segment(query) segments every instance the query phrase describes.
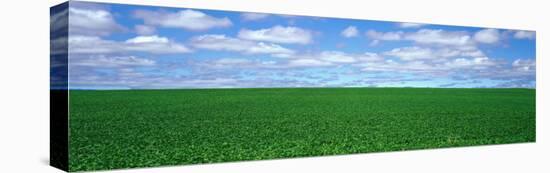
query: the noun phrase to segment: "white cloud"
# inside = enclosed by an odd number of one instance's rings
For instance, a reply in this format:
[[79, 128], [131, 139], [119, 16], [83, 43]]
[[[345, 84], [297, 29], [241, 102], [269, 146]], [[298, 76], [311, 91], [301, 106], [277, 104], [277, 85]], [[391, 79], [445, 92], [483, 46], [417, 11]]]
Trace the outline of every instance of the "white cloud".
[[285, 57], [288, 63], [283, 63], [277, 64], [279, 68], [305, 67], [313, 67], [336, 66], [346, 64], [358, 63], [371, 62], [382, 61], [384, 58], [378, 55], [379, 54], [367, 52], [363, 54], [351, 54], [339, 51], [323, 51], [317, 53], [305, 54], [291, 55], [293, 56]]
[[354, 37], [356, 37], [357, 36], [359, 32], [357, 28], [354, 26], [349, 26], [341, 32], [341, 35], [347, 38]]
[[278, 69], [287, 68], [287, 67], [279, 62], [270, 60], [257, 60], [259, 59], [254, 60], [246, 58], [221, 58], [214, 60], [210, 60], [197, 63], [199, 66], [204, 67], [215, 69], [234, 69], [238, 66], [238, 69]]
[[274, 43], [257, 42], [235, 38], [224, 36], [226, 35], [203, 35], [201, 36], [193, 37], [189, 43], [194, 47], [203, 49], [218, 50], [232, 51], [241, 52], [247, 54], [292, 54], [295, 52]]
[[369, 46], [377, 46], [380, 42], [380, 40], [372, 40], [369, 44]]
[[68, 9], [64, 9], [60, 11], [51, 11], [55, 13], [53, 14], [51, 14], [50, 17], [50, 31], [53, 32], [57, 32], [64, 29], [65, 31], [68, 30]]
[[473, 70], [487, 69], [487, 68], [498, 65], [496, 61], [487, 57], [478, 57], [476, 58], [460, 58], [453, 60], [455, 61], [446, 62], [445, 65], [450, 68], [452, 69], [457, 68]]
[[429, 59], [433, 59], [434, 57], [432, 50], [427, 48], [413, 47], [405, 47], [401, 48], [395, 48], [382, 54], [390, 56], [398, 57], [403, 60], [407, 61], [414, 60]]
[[460, 31], [447, 31], [439, 29], [421, 29], [415, 32], [404, 32], [400, 31], [386, 32], [378, 32], [374, 30], [369, 30], [366, 34], [369, 38], [373, 39], [372, 45], [377, 45], [379, 40], [392, 41], [396, 41], [405, 40], [412, 41], [418, 44], [430, 46], [444, 46], [467, 47], [474, 47], [478, 43], [491, 44], [498, 43], [501, 39], [501, 33], [496, 29], [486, 29], [476, 32], [472, 37], [468, 32]]
[[426, 25], [427, 24], [414, 23], [410, 23], [404, 22], [406, 23], [401, 23], [400, 22], [399, 27], [404, 28], [418, 28]]
[[519, 39], [535, 39], [536, 35], [536, 33], [532, 31], [518, 31], [514, 34], [514, 38]]
[[385, 58], [376, 53], [369, 52], [365, 52], [364, 54], [357, 55], [355, 56], [358, 61], [363, 62], [377, 62], [385, 60], [383, 59]]
[[136, 25], [134, 28], [135, 32], [139, 35], [151, 35], [155, 34], [156, 30], [156, 28], [152, 26], [144, 25]]
[[276, 44], [271, 43], [259, 42], [255, 45], [253, 46], [248, 48], [247, 52], [253, 54], [292, 54], [295, 52], [292, 50], [288, 49]]
[[250, 59], [234, 58], [222, 58], [215, 61], [215, 64], [230, 65], [243, 65], [250, 64], [254, 61], [248, 60]]
[[187, 53], [192, 51], [182, 44], [171, 41], [164, 37], [160, 37], [156, 35], [150, 36], [139, 36], [125, 41], [124, 48], [129, 51], [145, 52], [161, 54], [172, 53]]
[[53, 38], [50, 39], [50, 54], [55, 55], [63, 54], [67, 53], [68, 43], [68, 37], [64, 36], [63, 37], [59, 37]]
[[71, 34], [84, 35], [98, 35], [103, 36], [108, 35], [114, 32], [118, 32], [126, 30], [122, 25], [117, 24], [112, 14], [106, 10], [96, 9], [87, 9], [75, 8], [71, 7], [69, 10], [69, 26]]
[[[506, 68], [501, 61], [487, 57], [477, 48], [468, 46], [460, 47], [426, 47], [412, 46], [408, 47], [395, 48], [389, 51], [383, 52], [382, 55], [399, 58], [399, 60], [394, 60], [387, 58], [383, 58], [383, 60], [358, 63], [353, 65], [360, 67], [362, 71], [379, 72], [412, 74], [411, 73], [422, 75], [426, 77], [439, 77], [451, 78], [454, 76], [469, 76], [469, 78], [491, 78], [502, 72]], [[502, 76], [511, 76], [507, 75], [502, 74]]]
[[404, 33], [405, 32], [400, 31], [394, 32], [378, 32], [374, 30], [368, 30], [366, 33], [367, 36], [372, 39], [377, 40], [393, 40], [393, 41], [397, 40], [401, 40]]
[[352, 63], [357, 61], [356, 58], [345, 53], [337, 51], [322, 51], [320, 55], [320, 59], [328, 62], [339, 63]]
[[236, 38], [228, 37], [224, 36], [226, 35], [200, 35], [202, 36], [197, 36], [192, 38], [190, 42], [190, 44], [194, 47], [204, 49], [216, 50], [239, 51], [244, 51], [248, 49], [250, 47], [254, 45], [254, 43], [252, 42], [244, 41]]
[[181, 28], [194, 31], [205, 30], [212, 28], [223, 27], [228, 27], [232, 25], [232, 22], [226, 17], [222, 18], [218, 18], [211, 16], [199, 11], [193, 10], [187, 9], [189, 10], [183, 10], [173, 13], [142, 10], [135, 11], [134, 14], [135, 17], [144, 20], [145, 24], [149, 25], [153, 25], [172, 28]]
[[530, 72], [528, 71], [534, 72], [536, 67], [536, 63], [535, 60], [529, 59], [524, 60], [522, 59], [517, 59], [512, 63], [512, 67], [517, 70], [520, 71], [521, 71]]
[[124, 42], [132, 44], [151, 43], [169, 43], [169, 42], [168, 38], [164, 37], [160, 37], [156, 35], [152, 35], [154, 36], [139, 36], [129, 39]]
[[434, 77], [437, 76], [451, 77], [457, 75], [469, 75], [472, 79], [479, 77], [478, 75], [483, 75], [490, 74], [489, 77], [499, 72], [502, 67], [496, 60], [486, 57], [479, 57], [477, 58], [462, 58], [450, 59], [439, 62], [419, 60], [402, 62], [390, 60], [364, 63], [357, 65], [363, 67], [361, 71], [381, 72], [404, 73], [416, 73]]
[[486, 29], [478, 31], [474, 34], [474, 38], [476, 42], [490, 44], [498, 43], [500, 39], [500, 32], [496, 29]]
[[332, 65], [332, 63], [315, 59], [293, 59], [288, 62], [288, 66], [291, 67], [319, 67], [328, 66]]
[[294, 55], [290, 55], [277, 61], [269, 60], [254, 60], [242, 58], [223, 58], [199, 63], [202, 67], [206, 67], [218, 69], [226, 69], [238, 67], [239, 68], [271, 69], [286, 69], [304, 67], [324, 67], [337, 66], [347, 64], [382, 61], [384, 59], [377, 54], [368, 52], [361, 54], [350, 54], [338, 51], [323, 51], [318, 53]]
[[[483, 52], [476, 47], [472, 46], [463, 46], [463, 47], [445, 48], [440, 51], [441, 53], [449, 55], [457, 53], [456, 55], [458, 56], [473, 57], [484, 57], [485, 55]], [[452, 56], [447, 56], [450, 57]]]
[[262, 13], [242, 13], [241, 16], [242, 19], [246, 21], [253, 21], [262, 19], [266, 18], [270, 16], [270, 14]]
[[119, 50], [120, 46], [117, 42], [108, 40], [104, 40], [99, 37], [93, 36], [71, 36], [68, 38], [69, 46], [69, 52], [72, 53], [110, 53], [115, 52]]
[[228, 69], [237, 67], [240, 68], [246, 68], [253, 67], [257, 64], [254, 64], [254, 62], [248, 59], [240, 58], [222, 58], [216, 60], [200, 64], [202, 66], [210, 68], [221, 69]]
[[151, 36], [140, 36], [133, 38], [127, 40], [123, 42], [114, 41], [110, 40], [105, 40], [98, 37], [92, 36], [72, 36], [68, 38], [69, 44], [69, 53], [82, 53], [86, 54], [103, 53], [113, 53], [136, 52], [141, 52], [159, 54], [184, 53], [192, 52], [187, 47], [179, 43], [170, 40], [164, 37], [160, 37], [156, 35]]
[[357, 65], [364, 68], [362, 68], [361, 69], [361, 71], [376, 72], [382, 72], [403, 73], [433, 73], [437, 71], [439, 71], [439, 67], [434, 66], [433, 64], [429, 64], [422, 61], [401, 62], [397, 62], [392, 60], [385, 60], [387, 61], [375, 62], [369, 62]]
[[285, 27], [278, 25], [271, 28], [257, 30], [253, 30], [243, 29], [239, 31], [238, 37], [242, 39], [258, 41], [263, 41], [279, 43], [286, 43], [307, 44], [312, 41], [312, 33], [309, 31], [301, 28], [295, 27]]
[[447, 58], [456, 57], [482, 57], [486, 55], [482, 52], [476, 48], [468, 48], [470, 47], [462, 48], [463, 47], [455, 48], [439, 48], [435, 49], [431, 48], [413, 46], [411, 47], [405, 47], [395, 48], [389, 51], [383, 52], [384, 55], [390, 56], [397, 57], [404, 61], [423, 60], [442, 61]]
[[422, 29], [416, 32], [408, 33], [404, 38], [404, 39], [413, 41], [420, 44], [434, 45], [455, 46], [462, 46], [472, 44], [472, 39], [467, 32], [453, 31], [436, 30], [428, 29]]
[[367, 31], [366, 36], [374, 40], [391, 41], [396, 41], [405, 40], [412, 41], [418, 44], [434, 46], [468, 46], [475, 45], [470, 35], [466, 32], [454, 31], [450, 31], [426, 29], [422, 29], [415, 32], [405, 32], [401, 31], [385, 32], [379, 32], [372, 30]]
[[367, 52], [366, 52], [362, 54], [352, 54], [339, 51], [322, 51], [317, 53], [303, 54], [299, 54], [291, 56], [285, 58], [292, 59], [313, 59], [327, 62], [337, 64], [342, 64], [358, 62], [376, 61], [380, 61], [384, 58], [375, 53]]
[[143, 58], [139, 58], [134, 56], [114, 56], [96, 55], [92, 55], [92, 56], [85, 58], [75, 58], [71, 59], [71, 65], [81, 66], [96, 67], [103, 67], [101, 68], [110, 67], [115, 67], [120, 68], [126, 66], [151, 66], [156, 64], [156, 62], [155, 61]]
[[215, 78], [213, 79], [193, 79], [174, 81], [162, 81], [159, 83], [152, 83], [152, 85], [157, 85], [160, 87], [176, 87], [174, 88], [187, 87], [195, 88], [197, 87], [202, 88], [206, 87], [221, 88], [233, 88], [236, 86], [238, 86], [240, 81], [236, 79], [230, 78]]
[[294, 52], [290, 53], [278, 53], [270, 55], [273, 57], [280, 58], [289, 58], [293, 56], [294, 56]]

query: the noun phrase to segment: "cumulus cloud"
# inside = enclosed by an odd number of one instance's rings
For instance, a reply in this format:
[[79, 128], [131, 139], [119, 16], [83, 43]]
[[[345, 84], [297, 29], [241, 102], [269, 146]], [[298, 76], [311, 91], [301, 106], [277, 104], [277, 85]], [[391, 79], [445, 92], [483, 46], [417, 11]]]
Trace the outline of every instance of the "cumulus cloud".
[[391, 41], [401, 40], [403, 36], [404, 32], [400, 31], [394, 32], [378, 32], [374, 30], [368, 30], [366, 33], [367, 37], [368, 37], [375, 40], [393, 40]]
[[470, 49], [458, 48], [429, 48], [423, 47], [414, 46], [410, 47], [405, 47], [395, 48], [389, 51], [383, 52], [384, 55], [390, 56], [397, 57], [404, 61], [421, 60], [427, 60], [438, 61], [453, 57], [481, 57], [485, 56], [484, 53], [479, 50], [474, 48]]
[[243, 13], [242, 12], [241, 17], [244, 21], [251, 21], [260, 20], [266, 18], [270, 16], [270, 14], [262, 13]]
[[135, 32], [139, 35], [151, 35], [155, 34], [156, 30], [156, 28], [152, 26], [144, 25], [136, 25], [134, 28]]
[[331, 67], [347, 64], [382, 61], [383, 57], [375, 53], [366, 52], [362, 54], [351, 54], [339, 51], [320, 51], [322, 52], [303, 54], [296, 54], [276, 60], [255, 60], [243, 58], [223, 58], [216, 60], [212, 60], [197, 64], [203, 67], [207, 67], [217, 69], [229, 69], [237, 67], [242, 68], [262, 69], [264, 70], [287, 69], [305, 67]]
[[493, 74], [498, 73], [502, 68], [502, 64], [493, 59], [486, 57], [481, 57], [477, 58], [463, 58], [449, 59], [441, 62], [420, 60], [412, 61], [402, 61], [404, 62], [390, 60], [371, 62], [369, 62], [356, 65], [362, 67], [361, 71], [378, 72], [398, 73], [413, 74], [421, 74], [426, 77], [435, 77], [439, 76], [448, 77], [466, 75], [473, 79], [482, 77], [480, 75]]
[[291, 56], [285, 58], [293, 60], [302, 59], [311, 59], [322, 62], [326, 62], [326, 64], [332, 64], [337, 65], [342, 64], [346, 64], [362, 62], [379, 61], [383, 60], [383, 57], [375, 53], [367, 52], [366, 52], [362, 54], [353, 54], [340, 51], [336, 51], [326, 50], [328, 51], [323, 51], [314, 53], [298, 54]]
[[470, 45], [474, 43], [471, 37], [467, 32], [455, 31], [446, 31], [438, 29], [437, 30], [427, 29], [422, 29], [415, 32], [391, 31], [393, 32], [379, 32], [372, 30], [367, 31], [366, 36], [374, 40], [392, 41], [396, 41], [405, 40], [412, 41], [418, 44], [437, 46], [463, 46]]
[[322, 52], [315, 54], [311, 54], [304, 56], [298, 56], [298, 58], [308, 57], [310, 58], [314, 58], [332, 63], [335, 63], [340, 64], [344, 63], [348, 64], [349, 63], [364, 62], [379, 61], [383, 60], [383, 57], [375, 53], [367, 52], [366, 52], [362, 54], [353, 54], [340, 51], [322, 51]]
[[439, 29], [435, 30], [429, 29], [422, 29], [416, 32], [407, 34], [404, 38], [407, 40], [410, 40], [420, 44], [434, 45], [455, 46], [462, 46], [467, 45], [473, 43], [471, 37], [467, 32], [455, 31], [447, 31]]
[[274, 70], [287, 69], [290, 67], [286, 63], [282, 61], [266, 60], [246, 58], [242, 58], [236, 57], [238, 58], [220, 58], [208, 60], [204, 60], [196, 62], [193, 62], [193, 66], [201, 67], [199, 68], [204, 69], [208, 69], [209, 72], [218, 70], [221, 72], [225, 72], [233, 70], [245, 70], [252, 69], [256, 70], [255, 73], [266, 72], [264, 71]]
[[530, 72], [534, 72], [536, 67], [536, 63], [535, 60], [531, 59], [517, 59], [512, 63], [512, 67], [516, 70], [519, 71]]
[[108, 67], [118, 67], [118, 68], [126, 66], [150, 66], [155, 65], [156, 62], [152, 60], [144, 58], [140, 58], [135, 56], [115, 56], [97, 55], [93, 55], [88, 57], [82, 58], [72, 58], [70, 64], [78, 66], [99, 67], [103, 68]]
[[279, 25], [269, 28], [256, 30], [242, 29], [239, 32], [238, 37], [242, 39], [258, 41], [264, 41], [278, 43], [285, 43], [292, 44], [290, 43], [299, 44], [307, 44], [312, 42], [312, 35], [311, 31], [304, 29], [296, 27], [288, 26], [290, 27], [285, 27]]
[[156, 35], [152, 35], [154, 36], [140, 36], [129, 39], [124, 42], [132, 44], [151, 43], [169, 43], [170, 41], [165, 37], [160, 37]]
[[261, 62], [243, 58], [222, 58], [207, 62], [201, 65], [211, 68], [222, 69], [236, 68], [234, 67], [245, 68], [261, 68]]
[[354, 37], [356, 37], [357, 36], [359, 32], [357, 28], [354, 26], [349, 26], [341, 32], [341, 35], [347, 38]]
[[114, 32], [126, 31], [126, 28], [116, 22], [112, 14], [108, 11], [100, 9], [91, 9], [75, 8], [71, 7], [69, 10], [69, 26], [71, 34], [86, 35], [95, 35], [102, 36], [109, 35]]
[[[406, 47], [394, 48], [381, 54], [385, 56], [382, 61], [373, 61], [354, 64], [362, 68], [363, 71], [376, 72], [399, 73], [416, 73], [425, 76], [442, 76], [448, 78], [452, 78], [458, 76], [469, 76], [466, 78], [493, 78], [500, 74], [501, 78], [515, 76], [514, 72], [509, 72], [508, 68], [505, 64], [506, 62], [485, 56], [485, 54], [476, 48], [466, 47], [427, 47], [412, 46]], [[526, 61], [518, 61], [516, 66], [519, 68], [520, 64], [531, 64]], [[387, 57], [395, 57], [400, 59], [390, 59]]]
[[404, 28], [418, 28], [426, 25], [427, 24], [414, 23], [410, 23], [404, 22], [406, 23], [399, 23], [399, 27]]
[[479, 31], [474, 34], [474, 39], [478, 42], [482, 43], [491, 44], [498, 43], [500, 39], [500, 32], [496, 29], [484, 29]]
[[122, 46], [123, 50], [131, 51], [144, 52], [154, 53], [158, 54], [175, 53], [187, 53], [192, 51], [182, 44], [172, 41], [165, 37], [160, 37], [156, 35], [150, 36], [140, 36], [126, 40]]
[[193, 10], [187, 9], [188, 10], [183, 10], [173, 13], [161, 11], [138, 10], [134, 12], [134, 17], [144, 20], [145, 24], [150, 25], [172, 28], [181, 28], [195, 31], [206, 30], [212, 28], [228, 27], [232, 25], [232, 22], [227, 17], [219, 18], [208, 15], [200, 11]]
[[276, 44], [271, 43], [259, 42], [244, 40], [237, 38], [228, 37], [224, 35], [203, 35], [194, 37], [190, 41], [190, 43], [193, 47], [202, 49], [217, 50], [231, 51], [240, 52], [246, 54], [293, 54], [294, 51]]
[[367, 52], [360, 54], [352, 54], [339, 51], [323, 51], [315, 53], [297, 54], [287, 57], [285, 57], [286, 63], [279, 63], [275, 65], [283, 68], [302, 67], [316, 67], [337, 66], [347, 64], [359, 63], [370, 62], [382, 61], [383, 57], [375, 53]]
[[435, 58], [431, 49], [416, 47], [405, 47], [403, 48], [395, 48], [389, 51], [385, 52], [384, 51], [384, 55], [392, 56], [402, 58], [400, 59], [408, 61], [410, 60], [429, 59]]
[[136, 52], [141, 52], [157, 54], [187, 53], [191, 52], [191, 50], [182, 44], [172, 41], [164, 37], [160, 37], [156, 35], [150, 36], [140, 36], [133, 38], [127, 40], [123, 42], [109, 40], [105, 40], [99, 37], [93, 36], [73, 36], [69, 37], [69, 52], [72, 53], [88, 54], [101, 53], [113, 53]]
[[428, 72], [432, 72], [436, 71], [439, 67], [432, 66], [431, 64], [428, 64], [422, 61], [402, 62], [398, 62], [391, 60], [384, 60], [386, 61], [376, 62], [370, 62], [359, 64], [356, 66], [362, 67], [360, 71], [371, 72], [380, 72], [403, 73], [409, 73]]
[[222, 58], [220, 59], [196, 63], [202, 67], [206, 67], [212, 69], [235, 69], [236, 66], [240, 69], [252, 69], [261, 70], [254, 73], [260, 73], [267, 70], [289, 70], [293, 68], [296, 69], [300, 67], [325, 67], [334, 65], [328, 62], [316, 59], [292, 59], [275, 61], [269, 60], [254, 60], [243, 58]]
[[352, 63], [357, 61], [356, 57], [354, 57], [343, 52], [335, 51], [324, 51], [320, 53], [320, 59], [328, 62], [339, 63]]
[[494, 60], [487, 57], [479, 57], [475, 58], [459, 58], [449, 62], [444, 63], [448, 68], [453, 69], [459, 68], [464, 69], [474, 70], [487, 69], [487, 68], [496, 66], [498, 63]]
[[514, 38], [519, 39], [535, 39], [536, 35], [535, 32], [531, 31], [518, 31], [514, 33]]
[[323, 61], [316, 59], [294, 59], [289, 61], [288, 66], [293, 67], [317, 67], [328, 66], [332, 65], [332, 63], [324, 61]]
[[408, 41], [412, 41], [417, 44], [425, 45], [430, 46], [451, 46], [460, 47], [475, 46], [477, 43], [490, 44], [498, 43], [501, 39], [502, 34], [496, 29], [487, 29], [481, 30], [477, 32], [472, 35], [470, 33], [463, 31], [448, 31], [440, 29], [420, 29], [419, 31], [413, 32], [393, 31], [389, 32], [378, 32], [374, 30], [367, 31], [366, 35], [373, 40], [392, 41], [400, 41], [404, 40]]

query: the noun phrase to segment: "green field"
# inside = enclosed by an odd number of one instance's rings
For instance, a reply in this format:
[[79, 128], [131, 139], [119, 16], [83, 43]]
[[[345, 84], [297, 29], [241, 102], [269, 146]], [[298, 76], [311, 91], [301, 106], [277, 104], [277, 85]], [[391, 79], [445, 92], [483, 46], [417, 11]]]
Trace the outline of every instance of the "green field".
[[69, 163], [71, 171], [140, 167], [264, 159], [406, 150], [432, 148], [528, 142], [535, 142], [535, 89], [450, 89], [404, 88], [282, 88], [278, 89], [196, 89], [168, 90], [70, 91], [70, 132]]

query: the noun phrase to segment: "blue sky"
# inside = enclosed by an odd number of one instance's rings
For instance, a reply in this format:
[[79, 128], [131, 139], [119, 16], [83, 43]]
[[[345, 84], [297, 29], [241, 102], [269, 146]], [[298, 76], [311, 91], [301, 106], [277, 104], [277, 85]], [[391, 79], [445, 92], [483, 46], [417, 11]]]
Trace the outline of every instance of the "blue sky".
[[[70, 89], [129, 89], [152, 88], [239, 88], [262, 87], [458, 87], [462, 88], [483, 87], [520, 87], [535, 88], [535, 32], [527, 31], [378, 21], [329, 18], [191, 9], [92, 3], [71, 1], [69, 9], [50, 15], [52, 24], [68, 19], [59, 16], [68, 16], [69, 38], [52, 38], [52, 46], [56, 41], [68, 40]], [[52, 47], [52, 55], [64, 52]]]

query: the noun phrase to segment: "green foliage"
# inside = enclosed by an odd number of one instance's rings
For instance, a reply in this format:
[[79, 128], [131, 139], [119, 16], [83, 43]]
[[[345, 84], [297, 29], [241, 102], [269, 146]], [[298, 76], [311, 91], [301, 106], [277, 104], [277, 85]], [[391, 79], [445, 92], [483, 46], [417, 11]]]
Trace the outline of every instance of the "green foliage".
[[168, 90], [70, 91], [70, 170], [75, 171], [203, 163], [344, 154], [464, 146], [526, 142], [535, 142], [535, 89], [442, 89], [420, 88], [281, 88], [277, 89], [204, 89]]

